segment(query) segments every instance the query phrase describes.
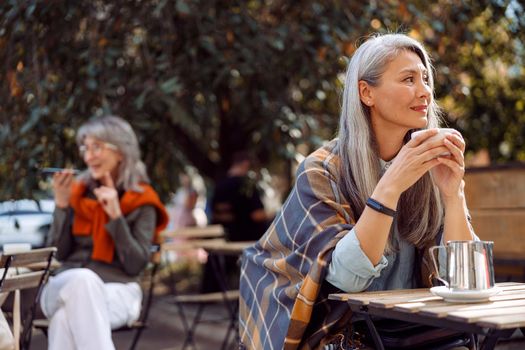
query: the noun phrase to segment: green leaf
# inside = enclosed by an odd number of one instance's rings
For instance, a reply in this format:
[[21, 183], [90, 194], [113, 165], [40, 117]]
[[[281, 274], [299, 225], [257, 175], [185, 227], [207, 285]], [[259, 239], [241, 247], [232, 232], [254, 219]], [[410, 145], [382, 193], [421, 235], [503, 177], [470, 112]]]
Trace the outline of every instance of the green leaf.
[[160, 88], [164, 93], [169, 94], [176, 92], [180, 92], [182, 88], [182, 86], [178, 77], [176, 76], [175, 76], [170, 79], [164, 82], [160, 85]]
[[136, 107], [138, 110], [142, 110], [144, 106], [146, 96], [147, 96], [148, 91], [146, 90], [145, 90], [135, 99], [134, 103]]
[[31, 3], [27, 8], [25, 14], [26, 19], [28, 19], [29, 20], [32, 16], [36, 8], [36, 4], [35, 3]]
[[96, 80], [91, 78], [86, 81], [86, 85], [88, 89], [93, 91], [97, 90], [98, 84]]
[[100, 69], [99, 68], [95, 63], [91, 62], [87, 67], [87, 74], [92, 77], [95, 77], [98, 73]]
[[49, 114], [49, 109], [46, 105], [46, 107], [37, 107], [32, 110], [31, 113], [29, 120], [25, 123], [23, 125], [20, 130], [20, 134], [24, 134], [31, 130], [40, 120], [41, 116], [44, 116]]
[[162, 12], [167, 3], [167, 0], [161, 0], [156, 7], [153, 12], [154, 17], [161, 17]]
[[75, 101], [75, 96], [73, 95], [68, 98], [67, 103], [65, 107], [65, 111], [67, 112], [67, 111], [71, 110], [74, 105]]
[[186, 1], [182, 0], [178, 0], [175, 7], [176, 11], [180, 14], [185, 15], [189, 15], [191, 12], [191, 10]]
[[270, 45], [279, 51], [283, 51], [285, 47], [284, 42], [280, 39], [273, 39], [275, 40], [270, 40]]

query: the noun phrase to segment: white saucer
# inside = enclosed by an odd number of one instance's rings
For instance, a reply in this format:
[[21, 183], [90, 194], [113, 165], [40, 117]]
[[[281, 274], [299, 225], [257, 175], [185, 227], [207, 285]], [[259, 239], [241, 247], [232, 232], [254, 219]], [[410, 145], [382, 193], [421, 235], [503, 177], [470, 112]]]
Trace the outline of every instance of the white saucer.
[[430, 288], [431, 293], [437, 296], [443, 297], [445, 301], [449, 302], [464, 303], [471, 303], [482, 302], [487, 301], [490, 297], [495, 295], [501, 292], [501, 289], [497, 287], [489, 288], [491, 289], [468, 291], [450, 291], [447, 287], [443, 286], [438, 286]]

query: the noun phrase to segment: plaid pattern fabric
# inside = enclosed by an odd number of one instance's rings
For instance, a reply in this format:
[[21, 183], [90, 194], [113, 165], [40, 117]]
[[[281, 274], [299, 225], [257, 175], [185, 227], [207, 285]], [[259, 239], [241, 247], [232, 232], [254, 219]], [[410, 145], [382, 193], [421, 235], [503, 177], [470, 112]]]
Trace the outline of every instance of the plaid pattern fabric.
[[297, 172], [296, 183], [282, 209], [266, 233], [258, 243], [244, 252], [242, 260], [242, 269], [240, 285], [240, 331], [241, 341], [247, 349], [309, 349], [320, 348], [330, 340], [330, 336], [348, 325], [350, 314], [349, 309], [345, 303], [331, 301], [327, 299], [328, 294], [336, 291], [335, 287], [324, 281], [335, 245], [353, 226], [355, 221], [349, 205], [340, 192], [335, 175], [339, 168], [339, 158], [336, 153], [338, 141], [334, 140], [324, 147], [311, 154], [300, 166]]
[[[341, 339], [348, 341], [343, 333], [350, 323], [351, 313], [346, 303], [328, 300], [328, 294], [340, 291], [325, 281], [333, 250], [339, 240], [351, 230], [356, 220], [349, 204], [342, 194], [336, 181], [340, 159], [337, 154], [337, 139], [311, 154], [298, 168], [295, 185], [286, 202], [265, 235], [252, 247], [245, 250], [242, 259], [240, 287], [239, 331], [243, 348], [261, 350], [323, 349], [325, 345], [341, 343]], [[430, 239], [425, 248], [418, 251], [417, 263], [414, 267], [419, 286], [431, 286], [430, 274], [432, 270], [428, 248], [439, 243], [439, 234], [435, 241]]]

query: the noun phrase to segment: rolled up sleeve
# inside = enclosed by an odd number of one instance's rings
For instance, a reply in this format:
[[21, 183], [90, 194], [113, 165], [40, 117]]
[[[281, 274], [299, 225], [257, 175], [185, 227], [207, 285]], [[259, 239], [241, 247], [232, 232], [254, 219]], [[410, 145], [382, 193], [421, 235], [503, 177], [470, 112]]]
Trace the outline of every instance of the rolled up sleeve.
[[363, 251], [353, 228], [349, 233], [338, 242], [332, 255], [332, 260], [329, 266], [327, 275], [325, 279], [330, 283], [340, 289], [346, 292], [359, 292], [365, 290], [372, 282], [375, 278], [379, 277], [381, 272], [388, 264], [386, 257], [382, 256], [380, 262], [375, 266], [371, 263], [369, 259]]

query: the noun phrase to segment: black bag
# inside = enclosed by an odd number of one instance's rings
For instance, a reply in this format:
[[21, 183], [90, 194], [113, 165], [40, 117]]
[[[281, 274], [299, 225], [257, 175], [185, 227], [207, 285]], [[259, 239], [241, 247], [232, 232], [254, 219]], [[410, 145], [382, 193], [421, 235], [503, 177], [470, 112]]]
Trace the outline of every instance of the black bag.
[[[472, 335], [457, 331], [429, 326], [403, 321], [388, 319], [373, 320], [376, 329], [381, 339], [385, 349], [436, 349], [434, 350], [448, 349], [461, 346], [472, 347], [474, 340]], [[374, 346], [374, 342], [369, 329], [365, 321], [358, 321], [353, 323], [354, 331], [361, 335], [363, 342], [369, 346]]]

